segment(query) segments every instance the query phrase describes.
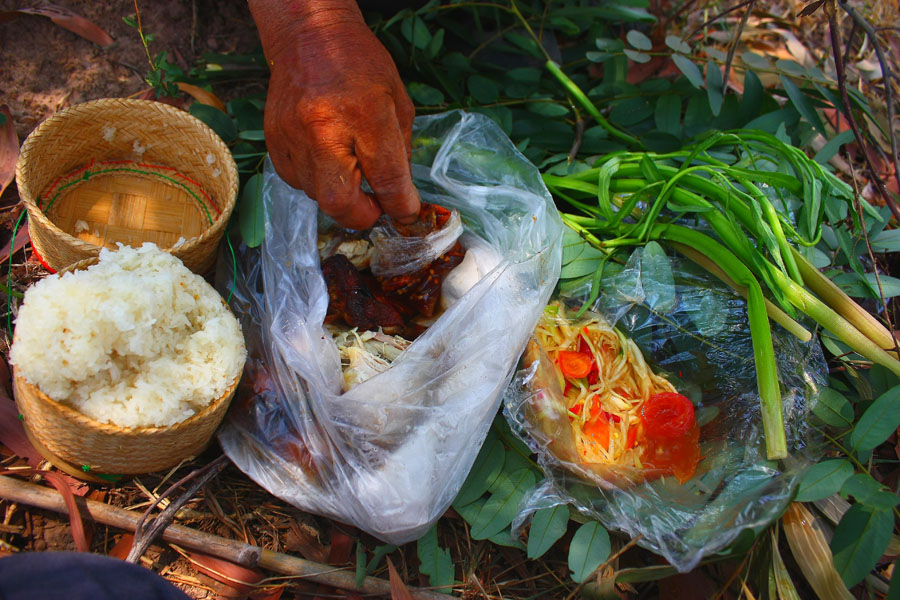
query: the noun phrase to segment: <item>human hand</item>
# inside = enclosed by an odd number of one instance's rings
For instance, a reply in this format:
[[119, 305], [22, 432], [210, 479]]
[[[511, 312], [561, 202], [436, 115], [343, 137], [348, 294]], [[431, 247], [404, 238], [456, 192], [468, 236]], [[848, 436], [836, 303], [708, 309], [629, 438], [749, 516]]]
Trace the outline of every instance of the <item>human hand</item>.
[[[318, 203], [322, 211], [347, 228], [362, 229], [371, 226], [383, 211], [403, 223], [414, 221], [419, 211], [419, 198], [410, 176], [410, 139], [415, 110], [389, 54], [368, 28], [353, 0], [299, 0], [294, 2], [259, 0], [250, 3], [271, 72], [265, 114], [265, 133], [270, 156], [279, 175], [291, 186], [303, 190]], [[375, 194], [366, 194], [360, 187], [363, 175]]]

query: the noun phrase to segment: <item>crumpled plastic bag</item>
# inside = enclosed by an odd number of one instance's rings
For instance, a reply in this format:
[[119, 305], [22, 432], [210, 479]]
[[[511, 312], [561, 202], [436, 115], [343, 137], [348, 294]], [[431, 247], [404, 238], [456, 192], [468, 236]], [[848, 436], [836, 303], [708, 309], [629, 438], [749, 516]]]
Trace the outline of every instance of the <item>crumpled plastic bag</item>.
[[[636, 250], [619, 273], [603, 278], [602, 291], [593, 308], [638, 345], [654, 371], [665, 373], [678, 390], [695, 402], [695, 415], [701, 427], [701, 460], [694, 476], [681, 486], [673, 476], [642, 482], [608, 472], [602, 477], [559, 458], [549, 450], [550, 443], [530, 409], [549, 389], [535, 389], [534, 382], [549, 380], [538, 376], [539, 360], [519, 372], [505, 395], [504, 412], [514, 432], [535, 451], [546, 478], [524, 502], [513, 526], [521, 528], [535, 510], [566, 503], [610, 529], [623, 531], [644, 547], [665, 557], [679, 571], [689, 571], [703, 558], [727, 548], [744, 529], [758, 532], [779, 516], [791, 498], [804, 470], [822, 456], [824, 444], [812, 425], [812, 407], [826, 382], [827, 368], [816, 336], [807, 344], [773, 324], [773, 336], [781, 387], [789, 457], [780, 463], [766, 460], [754, 363], [745, 301], [723, 283], [687, 260]], [[572, 292], [575, 307], [581, 306], [586, 292]]]
[[500, 261], [460, 298], [385, 371], [342, 394], [339, 352], [323, 325], [328, 299], [316, 249], [317, 205], [304, 194], [287, 186], [267, 164], [263, 192], [267, 215], [266, 234], [262, 249], [239, 248], [232, 308], [241, 320], [250, 356], [242, 385], [218, 437], [227, 455], [245, 473], [276, 496], [300, 508], [355, 525], [385, 541], [400, 544], [420, 537], [445, 511], [461, 487], [492, 422], [521, 353], [555, 285], [560, 268], [562, 223], [537, 169], [521, 155], [495, 123], [482, 115], [455, 112], [416, 119], [413, 141], [413, 178], [423, 200], [459, 211], [468, 236], [476, 236], [495, 251]]
[[375, 276], [392, 277], [417, 272], [445, 254], [457, 241], [464, 231], [458, 211], [452, 211], [447, 223], [441, 228], [422, 236], [405, 236], [398, 233], [394, 227], [393, 221], [382, 217], [371, 230], [369, 237], [374, 248], [370, 269]]

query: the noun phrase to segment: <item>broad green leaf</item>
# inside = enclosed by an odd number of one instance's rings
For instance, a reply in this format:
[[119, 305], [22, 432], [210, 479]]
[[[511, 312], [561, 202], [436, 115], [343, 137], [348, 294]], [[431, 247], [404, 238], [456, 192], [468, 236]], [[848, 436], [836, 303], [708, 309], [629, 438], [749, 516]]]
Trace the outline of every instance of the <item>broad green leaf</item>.
[[649, 62], [652, 59], [649, 55], [629, 49], [626, 49], [622, 52], [630, 59], [637, 63], [641, 63], [641, 64]]
[[503, 444], [495, 436], [489, 436], [482, 447], [462, 487], [453, 503], [454, 507], [466, 505], [481, 497], [494, 482], [500, 473], [504, 465], [505, 451]]
[[878, 299], [883, 292], [884, 298], [892, 298], [900, 295], [900, 279], [886, 275], [880, 275], [876, 278], [875, 273], [867, 272], [861, 277], [856, 273], [841, 273], [833, 278], [834, 283], [852, 297], [859, 298], [869, 298]]
[[706, 76], [706, 83], [708, 99], [711, 111], [714, 116], [718, 116], [721, 110], [723, 101], [723, 90], [722, 73], [717, 64], [712, 60], [707, 61]]
[[581, 32], [581, 28], [574, 22], [562, 16], [551, 16], [548, 23], [548, 28], [559, 30], [568, 36], [576, 36]]
[[522, 550], [525, 550], [525, 546], [519, 538], [512, 533], [511, 528], [506, 528], [498, 533], [487, 538], [487, 540], [497, 545], [515, 548]]
[[361, 540], [357, 540], [356, 547], [356, 563], [355, 567], [356, 581], [356, 587], [361, 588], [365, 580], [366, 574], [366, 557], [365, 548]]
[[848, 400], [839, 392], [831, 388], [823, 388], [812, 408], [814, 414], [827, 425], [838, 428], [843, 428], [850, 427], [853, 423], [854, 414], [853, 409]]
[[669, 258], [661, 246], [654, 240], [645, 245], [641, 258], [641, 281], [646, 298], [647, 305], [655, 312], [665, 314], [674, 309], [676, 301], [674, 278]]
[[605, 562], [609, 555], [611, 547], [609, 536], [605, 528], [598, 521], [590, 521], [580, 526], [573, 536], [569, 549], [568, 564], [573, 580], [579, 583], [584, 582], [599, 566]]
[[759, 129], [773, 134], [780, 126], [792, 126], [799, 117], [799, 113], [792, 107], [788, 107], [760, 115], [745, 125], [746, 129]]
[[665, 39], [665, 44], [671, 49], [677, 52], [680, 52], [684, 54], [688, 54], [692, 51], [690, 45], [686, 43], [683, 39], [675, 35], [667, 35]]
[[427, 26], [420, 17], [414, 16], [403, 20], [401, 24], [401, 32], [405, 39], [409, 42], [416, 48], [420, 50], [425, 50], [431, 42], [432, 36]]
[[554, 118], [564, 116], [569, 113], [569, 109], [561, 104], [554, 101], [548, 101], [546, 102], [531, 102], [526, 106], [529, 112], [546, 117]]
[[470, 534], [473, 539], [485, 539], [498, 533], [510, 525], [518, 511], [518, 505], [525, 493], [533, 487], [535, 482], [535, 475], [532, 469], [520, 469], [508, 477], [509, 485], [490, 496], [479, 511], [477, 516], [471, 524]]
[[417, 542], [417, 555], [420, 562], [419, 571], [429, 576], [429, 582], [432, 587], [442, 587], [441, 592], [451, 594], [451, 587], [454, 582], [454, 566], [448, 549], [439, 547], [437, 539], [437, 526], [435, 525], [426, 532]]
[[689, 58], [682, 54], [673, 54], [672, 59], [676, 66], [685, 76], [688, 80], [695, 88], [699, 89], [703, 87], [703, 76], [696, 64]]
[[847, 459], [825, 460], [811, 466], [801, 478], [795, 500], [799, 502], [812, 502], [826, 498], [840, 491], [845, 481], [853, 475], [854, 471], [853, 465]]
[[768, 60], [763, 56], [751, 51], [746, 51], [741, 54], [741, 59], [748, 67], [766, 70], [770, 68], [771, 66]]
[[584, 250], [580, 256], [562, 267], [560, 274], [560, 278], [565, 279], [571, 279], [591, 274], [593, 274], [604, 260], [605, 256], [602, 252], [592, 247], [588, 246]]
[[543, 58], [543, 54], [531, 37], [515, 32], [508, 32], [504, 34], [504, 39], [515, 45], [515, 46], [537, 58]]
[[237, 136], [237, 129], [232, 118], [222, 111], [210, 105], [194, 102], [189, 109], [190, 114], [198, 118], [211, 128], [221, 139], [227, 143], [233, 142]]
[[670, 133], [655, 130], [651, 130], [640, 136], [641, 141], [646, 145], [648, 150], [660, 153], [665, 153], [677, 151], [683, 146], [680, 138]]
[[746, 70], [744, 78], [744, 92], [741, 99], [740, 112], [740, 119], [743, 124], [758, 116], [761, 110], [764, 96], [764, 90], [761, 82], [758, 76], [752, 70]]
[[[892, 576], [888, 593], [884, 600], [900, 600], [900, 577], [895, 578]], [[892, 573], [900, 573], [900, 557], [894, 563]]]
[[577, 232], [565, 225], [563, 235], [561, 264], [565, 265], [580, 256], [588, 244]]
[[847, 130], [840, 133], [827, 142], [815, 155], [814, 160], [821, 164], [826, 164], [832, 157], [836, 155], [842, 145], [852, 142], [856, 138], [851, 130]]
[[480, 103], [485, 104], [489, 104], [497, 101], [499, 95], [499, 91], [497, 85], [493, 80], [481, 75], [476, 74], [469, 77], [467, 81], [467, 87], [471, 95]]
[[518, 82], [536, 85], [540, 81], [542, 74], [540, 70], [530, 67], [520, 67], [509, 70], [506, 74], [507, 77]]
[[783, 87], [793, 105], [801, 115], [819, 131], [823, 136], [828, 137], [828, 133], [819, 115], [816, 111], [810, 100], [791, 78], [783, 75], [780, 78]]
[[243, 241], [249, 247], [253, 248], [259, 246], [265, 238], [265, 207], [262, 196], [263, 182], [263, 176], [258, 173], [249, 178], [245, 184], [242, 192], [238, 212], [239, 227]]
[[777, 69], [792, 76], [805, 79], [809, 77], [809, 73], [805, 67], [796, 61], [788, 59], [780, 59], [776, 61], [775, 65]]
[[626, 34], [626, 39], [631, 46], [638, 50], [648, 51], [652, 49], [652, 42], [649, 37], [637, 30], [633, 29]]
[[892, 510], [900, 501], [900, 497], [889, 491], [880, 483], [867, 473], [856, 473], [845, 481], [840, 491], [841, 495], [845, 497], [853, 497], [857, 502], [874, 509]]
[[440, 28], [431, 39], [425, 54], [432, 60], [436, 58], [443, 45], [445, 30]]
[[407, 85], [407, 89], [411, 97], [416, 104], [422, 106], [438, 106], [443, 104], [445, 100], [444, 94], [439, 90], [429, 85], [418, 82], [411, 82]]
[[551, 508], [540, 509], [534, 513], [528, 535], [527, 552], [528, 559], [536, 559], [543, 555], [559, 539], [565, 534], [569, 518], [569, 511], [567, 505], [558, 505]]
[[860, 582], [876, 565], [891, 538], [894, 525], [893, 511], [874, 510], [861, 504], [854, 504], [844, 515], [835, 530], [831, 543], [831, 547], [834, 557], [834, 565], [846, 586], [850, 588]]
[[585, 53], [586, 59], [591, 62], [598, 63], [602, 63], [618, 55], [617, 53], [601, 51], [589, 51]]
[[694, 323], [701, 334], [706, 337], [711, 339], [724, 329], [728, 312], [727, 308], [718, 294], [706, 293], [701, 298], [697, 310], [691, 311], [691, 318]]
[[628, 6], [623, 3], [617, 4], [611, 3], [607, 3], [599, 9], [598, 14], [610, 21], [641, 22], [653, 23], [657, 20], [654, 16], [642, 8]]
[[682, 97], [677, 94], [667, 94], [660, 97], [656, 104], [654, 115], [656, 127], [659, 130], [677, 136], [681, 135], [681, 117]]
[[384, 557], [397, 549], [397, 546], [392, 544], [383, 544], [375, 547], [372, 558], [368, 562], [366, 566], [366, 573], [371, 574], [380, 566], [381, 562]]
[[618, 124], [626, 127], [635, 125], [648, 118], [652, 117], [654, 110], [646, 98], [640, 97], [635, 97], [624, 100], [617, 103], [610, 113], [610, 120]]

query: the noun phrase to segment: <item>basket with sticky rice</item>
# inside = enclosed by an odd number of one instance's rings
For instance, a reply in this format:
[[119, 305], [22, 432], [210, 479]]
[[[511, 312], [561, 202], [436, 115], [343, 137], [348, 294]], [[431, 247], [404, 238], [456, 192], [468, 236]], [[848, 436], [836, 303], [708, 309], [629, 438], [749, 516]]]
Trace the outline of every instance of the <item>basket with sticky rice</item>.
[[532, 394], [526, 409], [526, 417], [549, 451], [568, 468], [602, 485], [620, 486], [663, 476], [674, 476], [681, 484], [692, 477], [700, 460], [699, 429], [691, 401], [677, 391], [674, 385], [648, 365], [637, 345], [614, 328], [600, 315], [588, 312], [578, 318], [560, 301], [547, 307], [525, 352], [524, 364], [536, 370], [531, 382]]

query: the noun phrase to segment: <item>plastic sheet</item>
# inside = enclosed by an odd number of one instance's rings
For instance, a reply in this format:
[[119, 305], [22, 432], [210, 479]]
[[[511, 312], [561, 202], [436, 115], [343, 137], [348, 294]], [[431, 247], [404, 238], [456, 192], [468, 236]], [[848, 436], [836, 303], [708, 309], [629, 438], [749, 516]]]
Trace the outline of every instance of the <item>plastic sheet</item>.
[[[537, 423], [535, 407], [553, 393], [561, 405], [559, 391], [537, 383], [556, 380], [538, 372], [552, 367], [537, 361], [517, 374], [505, 397], [505, 413], [513, 429], [536, 453], [547, 478], [525, 502], [514, 525], [521, 527], [534, 510], [568, 502], [588, 516], [639, 539], [638, 544], [664, 556], [680, 571], [691, 570], [702, 558], [723, 550], [744, 530], [758, 531], [780, 515], [792, 496], [801, 474], [823, 451], [821, 439], [811, 425], [812, 407], [828, 373], [818, 341], [804, 343], [775, 325], [772, 330], [783, 399], [789, 458], [779, 463], [766, 460], [750, 335], [744, 300], [718, 280], [687, 260], [656, 255], [643, 261], [643, 249], [637, 249], [621, 271], [603, 279], [601, 296], [593, 308], [623, 333], [634, 340], [656, 372], [665, 374], [678, 390], [692, 400], [701, 430], [701, 461], [693, 478], [681, 485], [672, 476], [646, 481], [623, 468], [591, 469], [570, 461], [573, 454], [559, 451], [565, 444], [550, 445], [547, 422]], [[574, 306], [580, 306], [581, 297], [576, 292]]]
[[500, 261], [444, 313], [385, 371], [342, 394], [339, 353], [323, 325], [328, 299], [316, 249], [317, 207], [307, 196], [287, 186], [267, 165], [263, 192], [267, 214], [266, 237], [261, 250], [239, 249], [233, 309], [242, 321], [250, 355], [244, 381], [219, 438], [225, 451], [238, 467], [273, 494], [300, 508], [353, 524], [383, 540], [399, 544], [421, 536], [449, 506], [464, 481], [497, 410], [521, 352], [558, 278], [563, 225], [539, 174], [492, 121], [480, 115], [455, 112], [416, 120], [413, 142], [413, 178], [423, 200], [459, 211], [467, 233], [494, 249]]

